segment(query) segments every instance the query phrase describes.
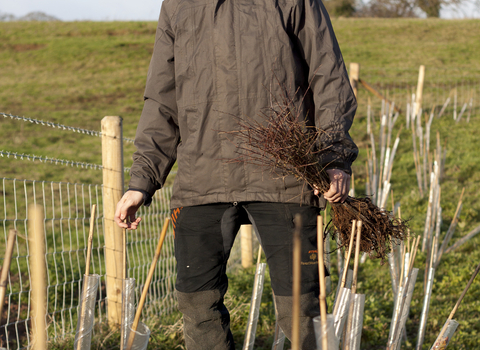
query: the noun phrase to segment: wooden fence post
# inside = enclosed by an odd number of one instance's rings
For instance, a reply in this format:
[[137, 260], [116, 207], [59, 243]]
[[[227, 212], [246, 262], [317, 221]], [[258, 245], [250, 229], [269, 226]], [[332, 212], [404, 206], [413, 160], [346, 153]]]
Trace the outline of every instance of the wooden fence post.
[[46, 285], [47, 275], [46, 271], [45, 250], [44, 214], [41, 206], [37, 205], [30, 205], [28, 215], [28, 230], [31, 277], [32, 275], [31, 296], [32, 324], [32, 350], [47, 350], [47, 334], [46, 317], [47, 289]]
[[240, 229], [241, 239], [241, 252], [242, 268], [250, 268], [253, 264], [253, 242], [252, 229], [252, 225], [242, 225]]
[[419, 74], [418, 78], [416, 94], [415, 99], [415, 105], [414, 116], [416, 117], [422, 105], [423, 89], [425, 73], [425, 67], [426, 66], [422, 65], [419, 68]]
[[349, 73], [350, 83], [352, 87], [355, 96], [357, 99], [358, 89], [359, 75], [360, 67], [359, 63], [350, 63], [350, 71]]
[[124, 232], [114, 221], [114, 216], [116, 205], [123, 194], [124, 190], [123, 149], [123, 143], [122, 118], [115, 116], [107, 116], [102, 119], [101, 125], [102, 133], [102, 154], [103, 176], [103, 200], [104, 222], [105, 248], [106, 278], [106, 294], [107, 302], [108, 322], [111, 326], [115, 327], [121, 324], [123, 276], [123, 238]]

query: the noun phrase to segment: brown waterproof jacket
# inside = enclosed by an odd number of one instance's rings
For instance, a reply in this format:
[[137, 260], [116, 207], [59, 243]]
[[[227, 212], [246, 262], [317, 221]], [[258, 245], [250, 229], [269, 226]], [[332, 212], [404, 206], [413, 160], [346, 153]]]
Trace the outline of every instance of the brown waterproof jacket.
[[303, 183], [290, 176], [281, 177], [252, 164], [228, 161], [239, 157], [239, 141], [231, 132], [239, 129], [238, 118], [258, 118], [258, 112], [272, 104], [272, 97], [287, 93], [301, 106], [306, 123], [322, 128], [328, 136], [321, 144], [329, 148], [318, 159], [323, 164], [349, 172], [358, 151], [348, 133], [356, 111], [356, 101], [351, 88], [341, 53], [327, 13], [320, 0], [164, 0], [159, 18], [153, 54], [147, 77], [144, 108], [138, 126], [135, 141], [136, 148], [129, 187], [145, 191], [153, 195], [163, 184], [175, 161], [179, 164], [171, 201], [171, 208], [219, 202], [261, 201], [270, 202], [294, 202], [323, 206], [323, 201], [318, 199]]

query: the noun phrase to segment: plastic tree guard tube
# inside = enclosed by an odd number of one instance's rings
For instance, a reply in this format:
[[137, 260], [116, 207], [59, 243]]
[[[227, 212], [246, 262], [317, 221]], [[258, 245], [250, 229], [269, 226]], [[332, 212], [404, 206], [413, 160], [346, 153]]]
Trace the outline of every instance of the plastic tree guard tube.
[[336, 304], [336, 308], [333, 313], [334, 317], [334, 322], [335, 334], [340, 340], [345, 324], [346, 319], [347, 321], [350, 304], [352, 294], [350, 290], [346, 288], [342, 288], [339, 293], [338, 300]]
[[96, 298], [100, 277], [98, 274], [91, 274], [89, 275], [84, 275], [82, 297], [80, 304], [78, 321], [74, 344], [74, 350], [89, 350], [91, 346], [92, 331], [94, 323], [95, 307]]
[[122, 305], [122, 338], [123, 344], [122, 350], [125, 345], [126, 347], [126, 341], [128, 333], [128, 326], [132, 324], [134, 320], [135, 312], [135, 286], [136, 282], [134, 278], [128, 278], [123, 280]]
[[129, 344], [129, 338], [133, 336], [134, 338], [130, 349], [128, 350], [146, 350], [148, 345], [150, 333], [151, 333], [150, 329], [143, 323], [139, 321], [136, 331], [133, 331], [131, 327], [132, 325], [133, 324], [128, 325], [128, 329], [127, 344]]
[[[339, 340], [335, 334], [334, 319], [334, 314], [327, 314], [327, 324], [325, 327], [322, 323], [321, 316], [318, 316], [313, 319], [317, 348], [319, 350], [339, 350]], [[323, 349], [323, 340], [326, 335], [328, 340], [327, 345], [328, 349]]]
[[345, 340], [343, 344], [343, 350], [360, 350], [360, 345], [363, 326], [363, 321], [365, 301], [365, 294], [352, 294], [351, 297], [349, 317], [346, 328], [346, 335]]
[[448, 320], [445, 324], [442, 329], [446, 328], [445, 332], [443, 332], [443, 335], [439, 336], [432, 347], [431, 350], [442, 350], [446, 349], [459, 324], [458, 322], [452, 319], [453, 320]]
[[254, 343], [256, 330], [259, 317], [259, 313], [264, 284], [264, 278], [266, 266], [266, 263], [259, 263], [257, 267], [252, 295], [249, 315], [246, 333], [243, 346], [243, 350], [253, 350]]

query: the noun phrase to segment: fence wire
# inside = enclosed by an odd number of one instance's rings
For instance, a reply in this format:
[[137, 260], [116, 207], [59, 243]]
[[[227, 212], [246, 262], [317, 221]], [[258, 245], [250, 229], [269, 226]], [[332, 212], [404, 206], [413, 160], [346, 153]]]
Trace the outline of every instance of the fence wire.
[[[98, 131], [85, 129], [76, 127], [69, 126], [48, 121], [46, 121], [25, 117], [18, 116], [1, 112], [0, 111], [0, 115], [3, 115], [4, 118], [9, 118], [15, 120], [33, 123], [39, 125], [55, 128], [58, 128], [59, 130], [63, 130], [75, 132], [91, 136], [101, 137], [102, 133]], [[134, 143], [134, 140], [129, 138], [123, 138], [123, 142]]]
[[[104, 168], [102, 165], [83, 162], [79, 162], [71, 160], [60, 159], [51, 157], [43, 156], [31, 155], [23, 153], [12, 152], [10, 151], [0, 150], [0, 156], [9, 158], [12, 157], [15, 159], [22, 160], [36, 161], [58, 165], [62, 165], [80, 168], [85, 169], [102, 170]], [[129, 167], [124, 167], [124, 172], [129, 172], [131, 168]]]

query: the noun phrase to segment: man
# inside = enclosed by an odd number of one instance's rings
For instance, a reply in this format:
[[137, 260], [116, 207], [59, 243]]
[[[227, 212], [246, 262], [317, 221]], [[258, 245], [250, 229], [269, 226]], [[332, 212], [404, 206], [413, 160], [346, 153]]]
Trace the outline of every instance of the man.
[[[300, 338], [302, 349], [316, 349], [311, 318], [319, 314], [317, 265], [311, 254], [316, 248], [316, 217], [326, 201], [343, 202], [348, 194], [351, 164], [357, 156], [357, 149], [348, 133], [357, 106], [327, 12], [320, 0], [164, 0], [158, 24], [154, 49], [146, 84], [144, 108], [138, 126], [135, 142], [136, 148], [129, 189], [118, 203], [115, 220], [121, 228], [136, 229], [141, 219], [135, 216], [140, 204], [148, 205], [155, 191], [161, 188], [175, 161], [178, 165], [171, 202], [177, 264], [176, 290], [179, 308], [184, 316], [184, 331], [187, 349], [213, 350], [234, 349], [228, 311], [222, 302], [227, 286], [226, 265], [235, 236], [241, 224], [252, 223], [255, 227], [268, 262], [280, 325], [289, 338], [291, 332], [292, 272], [292, 236], [294, 214], [301, 213], [303, 222], [302, 241], [301, 333]], [[317, 190], [305, 189], [304, 184], [291, 177], [278, 178], [249, 163], [228, 161], [238, 158], [240, 140], [234, 136], [239, 127], [238, 118], [258, 118], [258, 111], [274, 105], [274, 97], [288, 93], [302, 110], [300, 118], [310, 125], [321, 127], [325, 132], [322, 142], [328, 149], [319, 156], [319, 162], [325, 166], [331, 180], [330, 190], [321, 197]]]

